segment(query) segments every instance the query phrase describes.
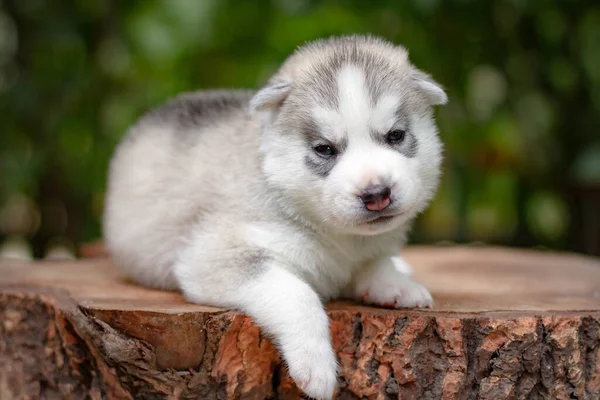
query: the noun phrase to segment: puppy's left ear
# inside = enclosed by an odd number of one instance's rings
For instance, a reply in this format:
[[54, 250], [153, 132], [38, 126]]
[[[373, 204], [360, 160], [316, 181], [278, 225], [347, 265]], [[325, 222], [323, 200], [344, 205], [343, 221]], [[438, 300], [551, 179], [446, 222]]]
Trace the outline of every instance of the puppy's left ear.
[[292, 86], [291, 82], [283, 80], [275, 80], [268, 83], [256, 93], [250, 102], [250, 111], [253, 113], [265, 112], [273, 116], [275, 115], [287, 97], [290, 91]]
[[431, 105], [443, 105], [448, 102], [448, 98], [443, 88], [440, 84], [436, 82], [428, 75], [420, 71], [417, 71], [412, 78], [414, 82], [419, 89], [426, 97], [429, 101]]

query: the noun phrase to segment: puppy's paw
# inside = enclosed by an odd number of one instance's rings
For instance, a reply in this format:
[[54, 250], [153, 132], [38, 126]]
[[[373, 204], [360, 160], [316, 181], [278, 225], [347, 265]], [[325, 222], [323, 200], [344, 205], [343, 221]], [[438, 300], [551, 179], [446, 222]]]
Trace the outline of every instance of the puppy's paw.
[[392, 282], [383, 282], [372, 284], [369, 289], [361, 294], [361, 300], [366, 303], [386, 307], [403, 308], [418, 307], [422, 308], [427, 307], [432, 307], [433, 303], [432, 297], [428, 290], [420, 284], [413, 281], [405, 277], [402, 279], [397, 279]]
[[411, 271], [409, 266], [401, 257], [392, 257], [387, 259], [383, 259], [357, 276], [355, 290], [356, 296], [365, 303], [386, 307], [402, 308], [405, 307], [431, 307], [433, 304], [433, 300], [427, 289], [418, 283], [414, 282], [408, 275]]
[[308, 343], [287, 355], [287, 362], [290, 375], [297, 385], [304, 393], [312, 398], [319, 400], [327, 400], [332, 399], [335, 390], [337, 386], [337, 362], [332, 348], [329, 343], [317, 344], [309, 347]]

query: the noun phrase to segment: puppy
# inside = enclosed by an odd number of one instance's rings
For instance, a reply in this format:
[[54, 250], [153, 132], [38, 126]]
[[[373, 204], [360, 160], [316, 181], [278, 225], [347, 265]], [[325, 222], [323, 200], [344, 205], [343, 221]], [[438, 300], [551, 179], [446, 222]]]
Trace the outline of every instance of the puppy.
[[446, 103], [447, 97], [441, 86], [411, 64], [405, 49], [374, 37], [352, 36], [315, 41], [297, 49], [260, 91], [211, 91], [183, 94], [142, 117], [129, 131], [111, 160], [104, 218], [105, 240], [117, 266], [133, 280], [150, 287], [181, 290], [190, 302], [241, 310], [249, 315], [277, 343], [293, 379], [306, 394], [317, 399], [330, 399], [335, 391], [337, 364], [331, 341], [324, 301], [349, 297], [369, 304], [393, 307], [429, 307], [433, 301], [427, 290], [410, 278], [410, 268], [398, 254], [413, 219], [429, 205], [438, 185], [442, 149], [433, 115], [433, 106]]

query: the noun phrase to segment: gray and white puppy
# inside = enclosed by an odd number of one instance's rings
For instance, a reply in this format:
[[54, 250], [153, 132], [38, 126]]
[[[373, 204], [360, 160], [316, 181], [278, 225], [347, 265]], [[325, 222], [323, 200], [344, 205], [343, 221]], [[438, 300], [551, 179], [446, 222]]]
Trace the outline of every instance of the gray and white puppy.
[[353, 36], [314, 41], [298, 49], [263, 88], [255, 93], [243, 91], [214, 91], [184, 94], [144, 116], [130, 131], [112, 158], [104, 218], [105, 240], [117, 266], [136, 282], [152, 287], [181, 290], [189, 301], [240, 310], [248, 314], [277, 343], [293, 379], [306, 394], [319, 399], [331, 398], [335, 390], [337, 365], [323, 302], [340, 297], [357, 299], [370, 304], [399, 307], [428, 307], [433, 301], [426, 288], [410, 279], [410, 268], [398, 255], [410, 224], [434, 196], [440, 173], [441, 147], [431, 106], [447, 103], [447, 96], [439, 85], [409, 62], [406, 50], [374, 37]]

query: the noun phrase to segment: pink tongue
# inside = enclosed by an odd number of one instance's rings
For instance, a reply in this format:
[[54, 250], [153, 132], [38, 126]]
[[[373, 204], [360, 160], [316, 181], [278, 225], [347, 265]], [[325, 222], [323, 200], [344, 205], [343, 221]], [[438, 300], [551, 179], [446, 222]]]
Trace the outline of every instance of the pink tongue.
[[390, 202], [390, 197], [386, 197], [379, 201], [375, 201], [367, 202], [366, 205], [367, 209], [371, 211], [380, 211], [384, 209], [389, 206]]

